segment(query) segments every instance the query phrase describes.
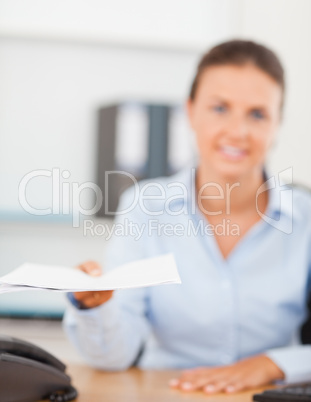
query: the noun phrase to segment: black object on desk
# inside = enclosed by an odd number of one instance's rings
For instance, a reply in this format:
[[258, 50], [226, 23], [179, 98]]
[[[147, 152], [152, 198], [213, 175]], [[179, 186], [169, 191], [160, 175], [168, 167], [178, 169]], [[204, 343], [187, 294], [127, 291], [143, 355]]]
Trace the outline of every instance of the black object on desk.
[[268, 390], [265, 391], [261, 394], [257, 394], [253, 396], [253, 401], [264, 402], [303, 402], [307, 401], [311, 402], [311, 383], [307, 383], [309, 384], [304, 384], [289, 386], [283, 388]]
[[55, 357], [44, 350], [32, 344], [19, 339], [7, 336], [0, 336], [0, 402], [33, 402], [38, 400], [47, 399], [60, 402], [71, 401], [77, 397], [77, 391], [71, 385], [71, 378], [65, 374], [66, 366]]

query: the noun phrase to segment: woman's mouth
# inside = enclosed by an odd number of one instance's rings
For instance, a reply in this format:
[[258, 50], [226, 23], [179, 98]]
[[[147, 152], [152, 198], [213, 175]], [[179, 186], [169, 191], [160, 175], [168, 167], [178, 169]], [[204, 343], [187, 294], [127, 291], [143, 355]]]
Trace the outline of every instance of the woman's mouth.
[[219, 149], [221, 154], [227, 159], [234, 161], [238, 161], [244, 158], [247, 154], [246, 150], [237, 147], [231, 146], [221, 146]]

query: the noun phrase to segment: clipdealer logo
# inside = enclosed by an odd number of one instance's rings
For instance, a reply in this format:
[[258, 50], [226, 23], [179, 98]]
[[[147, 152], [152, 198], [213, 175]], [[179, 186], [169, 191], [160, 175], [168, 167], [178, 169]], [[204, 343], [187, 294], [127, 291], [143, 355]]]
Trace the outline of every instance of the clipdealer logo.
[[[292, 233], [293, 229], [293, 190], [289, 186], [293, 184], [293, 168], [291, 167], [279, 172], [277, 179], [275, 176], [270, 177], [266, 182], [261, 185], [257, 191], [256, 198], [256, 208], [259, 215], [266, 223], [284, 233], [288, 234]], [[258, 197], [263, 193], [272, 190], [276, 190], [279, 199], [279, 203], [278, 210], [280, 211], [280, 215], [278, 215], [278, 219], [274, 219], [271, 217], [261, 212], [258, 206]], [[284, 212], [285, 208], [289, 219], [282, 219], [282, 211]]]
[[[133, 190], [134, 198], [130, 204], [115, 214], [124, 216], [138, 206], [145, 215], [152, 216], [160, 216], [164, 214], [172, 216], [195, 214], [197, 207], [208, 216], [225, 214], [225, 219], [215, 228], [206, 221], [203, 232], [211, 236], [211, 230], [218, 235], [216, 229], [223, 234], [238, 235], [237, 225], [229, 219], [231, 212], [231, 194], [241, 183], [227, 184], [224, 189], [217, 183], [206, 183], [200, 189], [196, 189], [195, 178], [195, 171], [193, 167], [189, 189], [184, 183], [176, 181], [169, 181], [165, 184], [152, 180], [140, 185], [132, 174], [124, 171], [113, 171], [105, 172], [106, 177], [105, 200], [105, 209], [106, 215], [113, 214], [106, 209], [108, 204], [108, 184], [109, 176], [115, 174], [124, 174], [133, 181]], [[48, 215], [71, 215], [73, 227], [79, 227], [81, 216], [92, 216], [98, 212], [102, 206], [103, 200], [103, 195], [99, 186], [90, 181], [82, 183], [68, 181], [71, 175], [68, 170], [61, 171], [58, 167], [51, 170], [38, 169], [27, 173], [20, 182], [18, 192], [20, 205], [29, 214], [41, 216]], [[287, 234], [291, 233], [293, 225], [292, 219], [293, 215], [293, 191], [288, 185], [293, 183], [293, 169], [289, 168], [279, 173], [277, 177], [273, 176], [260, 186], [256, 195], [256, 210], [260, 217], [271, 226]], [[39, 177], [48, 179], [51, 185], [52, 197], [47, 208], [39, 208], [31, 204], [27, 198], [27, 187], [29, 183]], [[274, 197], [279, 197], [279, 205], [277, 209], [281, 212], [279, 216], [272, 217], [261, 211], [258, 205], [258, 199], [265, 191], [274, 191]], [[205, 210], [202, 200], [222, 200], [225, 209], [217, 211]], [[81, 206], [81, 194], [86, 191], [92, 195], [92, 206], [88, 209]], [[158, 235], [172, 233], [171, 227], [161, 227]], [[107, 232], [111, 238], [110, 231], [107, 227], [98, 229], [96, 233]], [[155, 205], [160, 205], [159, 209], [149, 208], [151, 201], [157, 201]], [[176, 200], [186, 200], [190, 203], [178, 202], [180, 207], [176, 210]], [[284, 210], [290, 219], [282, 219], [282, 214]], [[212, 193], [205, 193], [206, 189], [212, 189]], [[93, 227], [88, 220], [88, 228]], [[203, 231], [199, 229], [198, 233]]]
[[[74, 182], [62, 182], [62, 179], [68, 180], [71, 174], [68, 170], [61, 171], [58, 167], [51, 170], [45, 170], [41, 169], [30, 172], [24, 176], [19, 184], [18, 193], [20, 206], [30, 214], [38, 216], [57, 215], [72, 215], [72, 219], [73, 227], [79, 227], [80, 223], [80, 215], [91, 216], [97, 213], [101, 207], [103, 198], [100, 188], [94, 182], [85, 182], [81, 184]], [[51, 205], [46, 208], [38, 208], [30, 204], [27, 198], [27, 187], [32, 180], [34, 180], [39, 177], [45, 177], [51, 180], [52, 196]], [[80, 200], [82, 192], [86, 190], [91, 190], [95, 196], [95, 202], [93, 207], [88, 209], [82, 207]]]

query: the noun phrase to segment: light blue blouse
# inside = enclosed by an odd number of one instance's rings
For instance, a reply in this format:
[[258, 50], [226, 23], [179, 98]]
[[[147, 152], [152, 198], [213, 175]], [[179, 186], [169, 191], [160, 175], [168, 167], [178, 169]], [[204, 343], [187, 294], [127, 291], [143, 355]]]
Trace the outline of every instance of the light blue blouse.
[[[275, 188], [269, 190], [269, 199], [267, 211], [262, 220], [255, 224], [239, 242], [225, 260], [222, 255], [213, 234], [212, 228], [198, 210], [195, 199], [194, 169], [187, 169], [172, 177], [156, 179], [156, 186], [141, 182], [140, 187], [146, 198], [140, 198], [134, 207], [135, 188], [127, 190], [121, 198], [119, 210], [132, 209], [125, 214], [120, 214], [115, 221], [115, 237], [110, 241], [105, 270], [133, 260], [174, 252], [182, 285], [165, 285], [140, 289], [118, 291], [110, 301], [103, 305], [89, 310], [80, 310], [69, 302], [64, 319], [64, 327], [69, 337], [90, 365], [107, 370], [122, 370], [133, 364], [139, 353], [143, 351], [137, 364], [140, 368], [160, 369], [226, 365], [249, 356], [265, 353], [285, 372], [287, 382], [311, 380], [311, 346], [299, 345], [299, 329], [307, 315], [306, 302], [310, 288], [311, 236], [311, 195], [305, 191], [288, 187], [275, 180]], [[214, 230], [228, 230], [230, 215], [223, 225]]]

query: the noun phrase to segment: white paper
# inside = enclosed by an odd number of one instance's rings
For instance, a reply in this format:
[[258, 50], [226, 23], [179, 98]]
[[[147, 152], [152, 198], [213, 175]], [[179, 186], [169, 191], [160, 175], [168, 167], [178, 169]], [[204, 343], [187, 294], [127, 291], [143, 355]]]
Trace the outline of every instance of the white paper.
[[168, 254], [155, 257], [132, 262], [120, 266], [113, 270], [98, 277], [93, 277], [75, 268], [26, 263], [16, 269], [8, 274], [0, 278], [0, 294], [8, 292], [37, 289], [67, 292], [86, 291], [93, 291], [123, 289], [152, 286], [163, 284], [180, 284], [181, 282], [178, 272], [173, 254]]

